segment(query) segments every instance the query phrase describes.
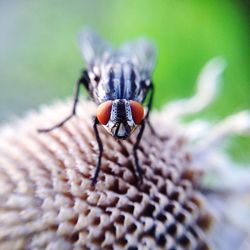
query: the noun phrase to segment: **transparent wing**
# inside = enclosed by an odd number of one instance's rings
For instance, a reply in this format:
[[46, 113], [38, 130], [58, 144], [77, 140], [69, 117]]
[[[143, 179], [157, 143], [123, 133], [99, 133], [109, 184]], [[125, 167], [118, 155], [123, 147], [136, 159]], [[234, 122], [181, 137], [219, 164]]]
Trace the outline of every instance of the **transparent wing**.
[[156, 57], [156, 50], [154, 45], [153, 42], [152, 42], [145, 38], [140, 38], [136, 40], [131, 42], [125, 43], [119, 50], [120, 52], [129, 58], [132, 58], [133, 62], [136, 63], [143, 73], [151, 75], [155, 65]]
[[85, 63], [89, 66], [99, 62], [102, 61], [104, 57], [111, 53], [112, 49], [110, 45], [105, 41], [96, 33], [91, 29], [89, 28], [85, 28], [79, 35], [78, 40], [81, 52], [83, 56]]

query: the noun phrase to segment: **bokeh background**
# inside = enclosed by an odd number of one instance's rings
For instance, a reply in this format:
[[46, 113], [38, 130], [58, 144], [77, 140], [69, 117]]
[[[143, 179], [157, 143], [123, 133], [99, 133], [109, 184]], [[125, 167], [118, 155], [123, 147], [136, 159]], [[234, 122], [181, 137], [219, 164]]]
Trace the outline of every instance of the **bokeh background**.
[[[84, 66], [77, 43], [76, 36], [84, 26], [91, 26], [115, 45], [142, 35], [147, 36], [156, 43], [158, 50], [158, 63], [153, 77], [156, 86], [155, 107], [159, 108], [167, 102], [174, 99], [188, 97], [194, 92], [195, 84], [198, 74], [205, 63], [215, 56], [222, 56], [226, 59], [228, 66], [223, 77], [220, 95], [213, 104], [197, 116], [216, 122], [227, 115], [250, 107], [250, 30], [249, 5], [248, 1], [209, 0], [205, 1], [145, 0], [128, 0], [124, 1], [114, 0], [76, 0], [72, 1], [60, 0], [27, 1], [23, 0], [0, 0], [0, 124], [5, 122], [15, 115], [21, 116], [31, 109], [37, 109], [40, 104], [49, 103], [72, 95], [73, 86], [81, 70]], [[237, 137], [228, 149], [233, 156], [244, 162], [250, 162], [250, 139]]]

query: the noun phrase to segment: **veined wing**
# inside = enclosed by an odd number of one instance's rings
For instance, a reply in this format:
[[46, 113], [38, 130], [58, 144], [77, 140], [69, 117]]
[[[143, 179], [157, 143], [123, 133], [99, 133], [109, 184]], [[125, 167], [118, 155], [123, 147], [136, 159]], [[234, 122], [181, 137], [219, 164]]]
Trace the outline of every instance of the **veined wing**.
[[156, 58], [156, 50], [154, 44], [149, 40], [145, 38], [139, 38], [137, 40], [125, 43], [118, 51], [125, 56], [131, 59], [136, 66], [140, 71], [140, 72], [145, 79], [150, 78], [151, 78], [152, 71], [154, 70]]
[[103, 63], [109, 57], [112, 52], [112, 47], [92, 30], [90, 28], [86, 28], [84, 31], [79, 34], [79, 38], [78, 39], [81, 52], [87, 67], [91, 67], [95, 64]]

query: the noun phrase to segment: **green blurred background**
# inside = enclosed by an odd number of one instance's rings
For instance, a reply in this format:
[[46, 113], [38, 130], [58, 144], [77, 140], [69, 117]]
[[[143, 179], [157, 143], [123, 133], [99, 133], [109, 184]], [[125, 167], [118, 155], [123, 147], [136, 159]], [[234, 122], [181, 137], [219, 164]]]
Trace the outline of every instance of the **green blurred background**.
[[[78, 32], [86, 25], [92, 27], [116, 45], [127, 40], [143, 35], [151, 38], [156, 43], [158, 50], [158, 61], [154, 76], [154, 81], [156, 85], [155, 107], [159, 108], [170, 100], [190, 96], [194, 92], [196, 79], [201, 69], [208, 60], [215, 56], [221, 55], [227, 60], [228, 66], [223, 77], [223, 82], [220, 95], [213, 104], [198, 116], [213, 121], [217, 121], [227, 115], [250, 107], [250, 46], [248, 6], [248, 1], [209, 0], [205, 1], [145, 0], [129, 0], [125, 1], [113, 0], [93, 0], [83, 1], [53, 0], [33, 1], [15, 0], [9, 1], [0, 0], [0, 119], [1, 123], [9, 119], [13, 114], [22, 115], [28, 110], [36, 108], [43, 103], [51, 103], [53, 100], [71, 96], [74, 83], [84, 65], [82, 61], [76, 39]], [[250, 140], [242, 137], [236, 139], [229, 149], [232, 154], [243, 161], [250, 161]]]

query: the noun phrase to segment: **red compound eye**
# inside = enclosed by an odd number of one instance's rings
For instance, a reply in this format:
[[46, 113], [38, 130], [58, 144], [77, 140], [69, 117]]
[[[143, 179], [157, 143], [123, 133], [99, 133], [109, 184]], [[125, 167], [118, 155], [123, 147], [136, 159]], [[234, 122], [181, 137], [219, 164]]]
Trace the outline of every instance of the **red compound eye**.
[[143, 119], [144, 117], [144, 109], [142, 105], [138, 102], [134, 101], [130, 101], [130, 105], [132, 113], [133, 119], [135, 123], [135, 124], [139, 125]]
[[103, 103], [98, 106], [96, 114], [98, 120], [102, 125], [106, 125], [108, 122], [110, 118], [112, 105], [112, 101], [107, 101]]

